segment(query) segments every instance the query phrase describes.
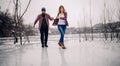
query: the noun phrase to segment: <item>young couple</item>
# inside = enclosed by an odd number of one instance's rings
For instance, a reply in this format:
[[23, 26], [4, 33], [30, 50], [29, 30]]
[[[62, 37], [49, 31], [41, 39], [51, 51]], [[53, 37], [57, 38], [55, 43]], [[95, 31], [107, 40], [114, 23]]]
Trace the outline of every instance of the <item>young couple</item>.
[[35, 27], [35, 25], [39, 20], [39, 28], [41, 36], [40, 36], [42, 47], [48, 47], [47, 43], [48, 39], [49, 25], [49, 20], [54, 20], [55, 22], [56, 18], [58, 20], [57, 23], [53, 24], [57, 26], [58, 26], [58, 30], [59, 30], [61, 36], [59, 41], [58, 44], [58, 45], [64, 49], [66, 49], [66, 47], [64, 45], [64, 35], [66, 30], [66, 26], [68, 26], [67, 17], [67, 12], [65, 12], [65, 10], [64, 6], [61, 5], [59, 8], [58, 13], [55, 19], [46, 13], [46, 9], [44, 8], [41, 9], [41, 11], [42, 13], [38, 15], [34, 23], [34, 26], [32, 27]]

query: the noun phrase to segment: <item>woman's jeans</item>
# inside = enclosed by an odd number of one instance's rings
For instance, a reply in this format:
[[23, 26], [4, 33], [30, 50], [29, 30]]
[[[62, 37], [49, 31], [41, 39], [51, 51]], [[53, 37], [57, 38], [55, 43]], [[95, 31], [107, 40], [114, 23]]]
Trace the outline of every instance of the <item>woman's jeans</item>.
[[64, 44], [64, 36], [66, 29], [66, 25], [58, 25], [58, 29], [59, 31], [61, 36], [59, 42], [63, 44]]

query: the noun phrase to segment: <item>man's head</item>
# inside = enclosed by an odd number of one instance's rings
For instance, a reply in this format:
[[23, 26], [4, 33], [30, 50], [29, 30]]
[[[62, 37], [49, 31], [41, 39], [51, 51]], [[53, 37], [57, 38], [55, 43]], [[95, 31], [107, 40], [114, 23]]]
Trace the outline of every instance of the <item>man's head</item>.
[[41, 9], [42, 13], [46, 13], [46, 9], [44, 7]]

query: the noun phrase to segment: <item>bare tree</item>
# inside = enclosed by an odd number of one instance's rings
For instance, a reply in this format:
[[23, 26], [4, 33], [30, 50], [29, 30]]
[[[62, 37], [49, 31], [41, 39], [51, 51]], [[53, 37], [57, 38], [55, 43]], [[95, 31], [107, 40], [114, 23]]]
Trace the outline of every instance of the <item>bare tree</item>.
[[14, 11], [14, 22], [16, 22], [16, 27], [18, 27], [18, 29], [17, 29], [19, 33], [20, 41], [21, 46], [22, 44], [22, 28], [23, 30], [22, 25], [23, 24], [21, 20], [22, 20], [22, 18], [27, 11], [29, 6], [31, 2], [31, 0], [29, 0], [29, 1], [26, 8], [25, 7], [25, 11], [21, 14], [23, 15], [20, 14], [21, 10], [21, 4], [20, 0], [13, 0], [14, 6], [15, 4]]
[[92, 18], [91, 13], [92, 15], [91, 6], [91, 0], [90, 1], [90, 19], [91, 31], [91, 35], [92, 41], [94, 37], [93, 36], [93, 29]]
[[106, 9], [107, 13], [106, 11], [107, 22], [108, 21], [107, 29], [109, 29], [111, 41], [112, 41], [114, 37], [115, 27], [116, 27], [113, 23], [113, 17], [115, 14], [114, 15], [115, 11], [115, 10], [112, 9], [114, 8], [108, 7]]
[[84, 8], [83, 7], [83, 12], [84, 24], [84, 29], [83, 33], [84, 31], [85, 40], [87, 41], [86, 29], [86, 23], [85, 12]]
[[104, 19], [102, 29], [103, 27], [103, 33], [106, 41], [107, 39], [107, 34], [106, 21], [106, 0], [104, 0]]
[[[120, 0], [118, 0], [118, 7], [116, 16], [119, 20], [120, 22]], [[116, 37], [117, 35], [118, 40], [120, 40], [120, 29], [117, 30], [119, 31], [116, 32]], [[120, 28], [120, 26], [117, 27], [119, 27]]]
[[78, 26], [79, 32], [79, 42], [81, 42], [81, 35], [80, 26], [81, 26], [79, 21], [78, 20], [78, 24], [79, 28]]

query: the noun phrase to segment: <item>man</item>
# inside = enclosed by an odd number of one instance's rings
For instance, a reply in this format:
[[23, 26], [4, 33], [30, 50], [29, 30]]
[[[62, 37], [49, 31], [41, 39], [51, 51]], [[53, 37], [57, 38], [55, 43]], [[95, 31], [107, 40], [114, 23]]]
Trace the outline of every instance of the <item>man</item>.
[[48, 39], [49, 25], [49, 20], [54, 20], [54, 18], [53, 17], [49, 17], [51, 16], [46, 13], [46, 9], [44, 8], [41, 9], [42, 13], [38, 15], [34, 23], [34, 26], [32, 27], [35, 27], [35, 25], [39, 20], [39, 28], [41, 36], [40, 38], [41, 40], [42, 47], [45, 47], [43, 46], [48, 47], [47, 43]]

